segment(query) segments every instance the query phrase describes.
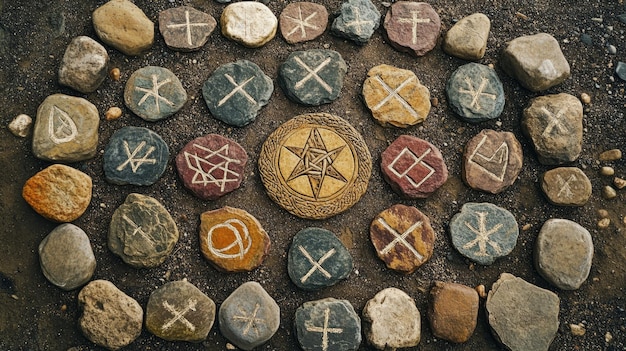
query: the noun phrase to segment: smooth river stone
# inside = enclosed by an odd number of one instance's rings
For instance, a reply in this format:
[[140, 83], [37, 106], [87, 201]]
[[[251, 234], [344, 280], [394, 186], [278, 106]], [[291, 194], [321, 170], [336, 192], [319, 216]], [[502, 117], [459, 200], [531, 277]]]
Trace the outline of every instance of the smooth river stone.
[[485, 54], [488, 39], [491, 25], [490, 19], [485, 15], [481, 13], [475, 13], [462, 19], [452, 26], [445, 35], [442, 47], [444, 51], [450, 55], [463, 59], [473, 61], [477, 61], [483, 58]]
[[369, 0], [349, 0], [346, 2], [342, 3], [339, 16], [334, 19], [331, 28], [332, 34], [349, 39], [360, 45], [365, 45], [379, 26], [381, 17], [380, 13], [374, 4]]
[[279, 18], [279, 26], [283, 37], [289, 44], [293, 44], [313, 40], [323, 34], [326, 29], [328, 22], [328, 13], [326, 9], [323, 5], [310, 2], [294, 2], [287, 5], [282, 11]]
[[499, 117], [504, 108], [505, 102], [505, 97], [503, 87], [494, 69], [487, 66], [476, 63], [470, 63], [460, 67], [452, 73], [446, 85], [446, 93], [451, 109], [463, 119], [466, 121], [474, 123], [485, 121]]
[[226, 37], [247, 47], [254, 48], [261, 47], [274, 38], [278, 25], [278, 20], [271, 10], [265, 5], [259, 2], [251, 1], [242, 1], [228, 5], [223, 11], [220, 20], [222, 34]]
[[80, 92], [85, 93], [94, 92], [100, 86], [107, 76], [108, 70], [109, 57], [107, 51], [101, 44], [87, 36], [80, 36], [73, 39], [67, 47], [61, 62], [58, 74], [60, 84], [68, 86]]
[[411, 52], [418, 56], [423, 56], [435, 47], [440, 36], [441, 24], [440, 18], [437, 12], [433, 9], [431, 5], [424, 2], [397, 1], [391, 5], [385, 17], [384, 26], [390, 44], [398, 50], [406, 52]]
[[105, 43], [113, 47], [127, 55], [134, 56], [142, 54], [152, 47], [154, 40], [154, 24], [145, 14], [142, 10], [130, 1], [126, 0], [111, 0], [94, 11], [92, 16], [94, 29], [98, 37]]
[[472, 288], [460, 284], [435, 281], [434, 285], [430, 292], [429, 312], [428, 315], [432, 332], [438, 338], [457, 343], [467, 342], [472, 335], [476, 327], [479, 307], [479, 297], [477, 292]]
[[129, 109], [144, 120], [154, 122], [169, 117], [181, 109], [187, 100], [187, 94], [180, 81], [171, 71], [165, 68], [154, 66], [148, 66], [136, 70], [127, 81], [124, 92], [124, 102]]
[[560, 167], [548, 171], [541, 176], [541, 187], [549, 202], [556, 205], [567, 206], [582, 206], [587, 203], [592, 194], [592, 184], [584, 172], [576, 167]]
[[186, 52], [198, 50], [207, 43], [209, 37], [217, 25], [216, 21], [211, 15], [188, 6], [181, 6], [175, 8], [167, 9], [159, 13], [159, 29], [164, 39], [167, 46], [171, 49]]
[[337, 351], [355, 351], [359, 348], [362, 339], [361, 332], [361, 320], [348, 300], [340, 300], [332, 298], [326, 298], [321, 300], [306, 302], [296, 310], [294, 321], [296, 336], [301, 348], [305, 351], [334, 350]]

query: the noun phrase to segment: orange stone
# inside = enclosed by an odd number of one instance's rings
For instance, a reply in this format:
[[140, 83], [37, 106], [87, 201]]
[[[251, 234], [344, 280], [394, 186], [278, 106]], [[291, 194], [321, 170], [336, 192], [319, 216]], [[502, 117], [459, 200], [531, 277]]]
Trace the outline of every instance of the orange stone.
[[476, 328], [479, 305], [479, 297], [477, 291], [464, 285], [453, 283], [447, 283], [436, 281], [434, 286], [431, 290], [430, 295], [429, 313], [428, 314], [432, 332], [436, 337], [457, 343], [467, 342]]

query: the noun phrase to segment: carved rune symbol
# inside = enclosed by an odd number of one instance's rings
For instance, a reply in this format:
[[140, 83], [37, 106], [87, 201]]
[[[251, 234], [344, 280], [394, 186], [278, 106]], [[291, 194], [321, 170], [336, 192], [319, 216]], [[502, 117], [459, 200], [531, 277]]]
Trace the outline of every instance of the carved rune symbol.
[[549, 121], [547, 125], [542, 134], [543, 137], [547, 137], [551, 134], [554, 129], [563, 134], [568, 132], [567, 127], [563, 123], [563, 115], [565, 111], [565, 107], [558, 111], [556, 115], [544, 107], [540, 110], [548, 117]]
[[192, 33], [191, 31], [192, 27], [202, 27], [209, 26], [209, 24], [207, 23], [191, 23], [190, 20], [189, 12], [187, 9], [185, 12], [185, 23], [175, 24], [169, 24], [168, 23], [167, 28], [185, 28], [187, 40], [189, 45], [193, 45], [192, 38]]
[[569, 199], [574, 195], [569, 183], [577, 181], [578, 179], [574, 174], [570, 175], [566, 181], [558, 174], [557, 175], [557, 179], [561, 187], [558, 193], [557, 192], [557, 197], [561, 197], [562, 195], [566, 198]]
[[416, 256], [419, 261], [423, 261], [424, 257], [416, 250], [414, 246], [409, 243], [406, 239], [413, 231], [422, 226], [422, 222], [418, 221], [401, 234], [400, 234], [393, 228], [382, 218], [378, 218], [378, 222], [388, 231], [396, 238], [387, 245], [379, 252], [384, 255], [388, 253], [397, 246], [398, 243], [400, 243], [408, 249], [412, 253]]
[[346, 22], [345, 25], [347, 27], [355, 27], [355, 32], [358, 36], [362, 34], [362, 26], [364, 25], [373, 24], [373, 21], [369, 20], [362, 20], [361, 21], [359, 8], [355, 7], [351, 7], [351, 9], [355, 19], [354, 20], [350, 22]]
[[291, 19], [296, 24], [286, 35], [286, 37], [289, 37], [299, 30], [300, 30], [301, 34], [301, 38], [306, 38], [306, 27], [311, 28], [316, 30], [319, 29], [319, 26], [309, 23], [309, 20], [313, 19], [317, 14], [317, 12], [314, 12], [308, 16], [304, 20], [302, 17], [302, 11], [301, 6], [298, 6], [298, 18], [292, 17], [286, 14], [285, 17]]
[[167, 84], [171, 83], [171, 79], [167, 79], [161, 82], [158, 81], [158, 75], [155, 74], [151, 75], [152, 83], [152, 87], [149, 89], [142, 87], [135, 86], [135, 90], [146, 93], [140, 100], [137, 105], [140, 106], [150, 97], [154, 97], [157, 113], [161, 113], [160, 104], [160, 100], [171, 107], [174, 106], [174, 103], [163, 96], [159, 95], [159, 89], [163, 86]]
[[[133, 232], [129, 236], [133, 237], [139, 233], [140, 237], [144, 239], [143, 241], [146, 243], [154, 250], [155, 248], [153, 241], [153, 238], [148, 234], [144, 232], [141, 226], [137, 225], [137, 224], [125, 214], [121, 217], [133, 228]], [[138, 246], [140, 245], [135, 245]]]
[[478, 215], [478, 229], [474, 228], [469, 222], [464, 222], [465, 226], [472, 231], [476, 235], [475, 239], [467, 243], [463, 247], [463, 249], [470, 249], [477, 245], [478, 245], [479, 249], [478, 253], [476, 253], [476, 256], [488, 256], [487, 249], [487, 244], [493, 248], [500, 255], [502, 251], [498, 243], [489, 239], [489, 236], [497, 232], [503, 225], [500, 223], [496, 224], [495, 226], [488, 230], [486, 227], [486, 222], [487, 212], [475, 212], [476, 215]]
[[[222, 223], [217, 224], [210, 228], [207, 234], [207, 244], [210, 251], [215, 256], [226, 259], [232, 259], [236, 258], [243, 259], [250, 249], [252, 242], [252, 238], [250, 237], [248, 229], [244, 222], [238, 219], [230, 219]], [[212, 238], [215, 231], [220, 229], [224, 229], [230, 232], [234, 236], [234, 240], [229, 244], [222, 248], [215, 248], [213, 242]], [[233, 253], [226, 253], [233, 248], [237, 248], [237, 252]], [[222, 231], [220, 235], [225, 235]]]
[[379, 109], [391, 100], [392, 98], [397, 100], [413, 117], [418, 117], [417, 113], [409, 103], [403, 98], [399, 95], [399, 91], [400, 91], [407, 85], [413, 81], [415, 77], [409, 77], [397, 87], [392, 90], [392, 88], [384, 82], [380, 76], [375, 76], [374, 78], [383, 88], [388, 94], [385, 98], [380, 101], [377, 105], [371, 109], [375, 111]]
[[171, 305], [166, 301], [163, 302], [163, 307], [174, 316], [162, 326], [162, 330], [164, 331], [170, 328], [177, 322], [179, 322], [192, 331], [195, 331], [196, 327], [189, 320], [185, 318], [185, 314], [186, 314], [190, 311], [196, 311], [197, 300], [193, 299], [189, 299], [185, 307], [179, 312], [175, 307]]
[[419, 15], [421, 11], [417, 10], [413, 10], [415, 11], [410, 11], [411, 15], [411, 18], [399, 18], [398, 21], [400, 23], [407, 23], [412, 25], [412, 43], [415, 44], [417, 43], [417, 28], [418, 24], [430, 23], [432, 21], [428, 18], [419, 18]]
[[[418, 188], [434, 174], [436, 173], [435, 169], [422, 160], [431, 152], [431, 149], [426, 150], [422, 155], [418, 157], [415, 153], [406, 147], [402, 151], [387, 167], [393, 174], [400, 178], [406, 178], [407, 180], [413, 187]], [[407, 174], [418, 165], [422, 166], [428, 170], [428, 174], [422, 179], [418, 181]], [[413, 163], [403, 171], [401, 172], [394, 167], [398, 161], [402, 159], [405, 154], [409, 157], [413, 159]]]
[[497, 96], [494, 94], [484, 92], [490, 81], [486, 78], [482, 77], [481, 82], [478, 88], [479, 89], [475, 89], [472, 81], [468, 76], [464, 80], [469, 88], [469, 90], [462, 88], [458, 89], [460, 93], [471, 95], [472, 99], [470, 107], [474, 108], [478, 111], [481, 110], [480, 102], [482, 98], [487, 98], [492, 100], [496, 100]]
[[76, 124], [67, 113], [56, 106], [52, 106], [48, 120], [48, 133], [52, 142], [55, 144], [59, 144], [71, 141], [76, 137], [78, 133]]
[[480, 167], [491, 177], [496, 179], [501, 182], [504, 180], [508, 164], [509, 151], [508, 144], [504, 141], [489, 157], [479, 152], [486, 140], [486, 134], [476, 148], [475, 148], [468, 161], [475, 164]]
[[244, 322], [245, 326], [242, 333], [245, 336], [249, 334], [251, 330], [255, 330], [254, 331], [257, 337], [259, 336], [258, 326], [257, 325], [265, 323], [265, 319], [257, 317], [258, 312], [261, 306], [256, 302], [254, 310], [250, 313], [244, 310], [240, 307], [239, 309], [240, 315], [233, 316], [233, 320]]
[[300, 89], [309, 79], [314, 78], [328, 93], [332, 93], [333, 90], [331, 86], [326, 83], [318, 74], [319, 71], [331, 62], [331, 58], [329, 57], [327, 58], [313, 70], [298, 57], [295, 57], [295, 61], [306, 71], [309, 73], [303, 78], [294, 85], [295, 89]]
[[[228, 168], [230, 164], [241, 164], [240, 160], [228, 157], [229, 149], [228, 143], [215, 151], [197, 144], [192, 145], [207, 154], [200, 156], [197, 153], [191, 154], [185, 151], [184, 154], [187, 165], [190, 169], [196, 172], [192, 178], [192, 184], [201, 184], [205, 186], [212, 184], [219, 187], [223, 192], [227, 183], [238, 181], [240, 174]], [[219, 175], [221, 172], [221, 178]], [[231, 175], [234, 177], [229, 177]]]
[[250, 103], [257, 104], [256, 100], [251, 96], [248, 93], [244, 88], [246, 84], [252, 81], [255, 77], [253, 76], [244, 81], [243, 83], [239, 84], [235, 81], [233, 77], [228, 74], [224, 74], [225, 78], [234, 86], [233, 90], [223, 97], [218, 103], [218, 107], [222, 106], [225, 103], [230, 100], [231, 97], [237, 93], [239, 93], [245, 97]]
[[322, 327], [310, 325], [312, 323], [305, 323], [305, 327], [307, 331], [311, 332], [322, 333], [322, 350], [327, 351], [329, 346], [328, 333], [340, 334], [344, 332], [342, 328], [336, 328], [329, 327], [330, 312], [330, 308], [326, 308], [324, 312], [324, 322]]
[[144, 155], [140, 158], [136, 158], [137, 155], [143, 148], [147, 143], [143, 140], [131, 153], [128, 141], [124, 140], [123, 142], [125, 151], [127, 155], [128, 159], [117, 167], [117, 171], [122, 171], [129, 163], [133, 173], [136, 173], [140, 166], [145, 163], [150, 164], [156, 164], [157, 160], [153, 158], [149, 159], [150, 154], [156, 149], [154, 146], [150, 146]]
[[327, 278], [331, 278], [332, 276], [327, 270], [322, 267], [323, 262], [325, 261], [335, 254], [336, 250], [333, 248], [327, 252], [316, 262], [306, 249], [300, 245], [297, 247], [300, 251], [311, 264], [312, 266], [310, 270], [306, 274], [301, 277], [300, 281], [303, 283], [317, 270]]

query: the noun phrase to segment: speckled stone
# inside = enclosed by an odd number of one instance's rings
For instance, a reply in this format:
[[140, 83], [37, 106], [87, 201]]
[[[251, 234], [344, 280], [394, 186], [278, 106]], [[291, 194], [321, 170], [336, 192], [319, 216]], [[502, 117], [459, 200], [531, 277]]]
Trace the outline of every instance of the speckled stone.
[[198, 50], [207, 43], [209, 37], [214, 30], [217, 24], [216, 20], [211, 15], [188, 6], [181, 6], [179, 7], [167, 9], [159, 13], [159, 29], [164, 39], [166, 44], [171, 49], [186, 52]]
[[604, 151], [599, 155], [599, 160], [602, 161], [616, 161], [621, 159], [622, 157], [622, 153], [620, 149], [612, 149]]
[[481, 13], [475, 13], [462, 19], [452, 26], [445, 35], [442, 47], [444, 51], [450, 55], [466, 60], [475, 61], [482, 59], [485, 54], [488, 39], [491, 25], [490, 20], [487, 16]]
[[124, 101], [127, 107], [137, 115], [145, 120], [153, 122], [169, 117], [181, 109], [187, 100], [187, 94], [180, 81], [171, 71], [165, 68], [153, 66], [148, 66], [139, 69], [134, 72], [128, 80], [124, 92]]
[[592, 186], [590, 181], [583, 171], [576, 167], [560, 167], [548, 171], [541, 176], [541, 187], [549, 202], [556, 205], [569, 206], [582, 206], [586, 204], [592, 193]]
[[434, 285], [430, 292], [430, 296], [429, 311], [428, 315], [432, 332], [438, 338], [457, 343], [467, 342], [472, 335], [476, 327], [479, 307], [479, 297], [477, 291], [465, 285], [435, 281]]
[[94, 91], [100, 86], [107, 76], [108, 70], [109, 57], [105, 48], [99, 43], [87, 36], [80, 36], [73, 39], [67, 47], [61, 62], [58, 74], [60, 84], [68, 86], [82, 93], [89, 93]]
[[134, 56], [142, 54], [151, 48], [154, 41], [154, 24], [145, 14], [142, 10], [130, 1], [126, 0], [112, 0], [94, 10], [92, 17], [94, 29], [98, 37], [105, 43], [127, 55]]
[[331, 28], [332, 33], [340, 37], [343, 37], [353, 41], [357, 44], [361, 45], [365, 45], [379, 26], [381, 17], [380, 13], [374, 4], [369, 0], [349, 0], [346, 2], [342, 3], [339, 16], [334, 19]]
[[446, 93], [451, 109], [464, 120], [470, 122], [475, 123], [499, 117], [504, 108], [505, 102], [505, 97], [503, 87], [494, 69], [487, 66], [475, 63], [470, 63], [460, 67], [453, 72], [446, 85]]
[[332, 298], [326, 298], [321, 300], [306, 302], [296, 310], [294, 321], [295, 327], [295, 333], [301, 348], [305, 351], [331, 350], [342, 351], [355, 351], [359, 348], [362, 339], [361, 334], [361, 320], [348, 300], [339, 300]]
[[274, 38], [278, 25], [278, 20], [271, 10], [265, 5], [259, 2], [251, 1], [242, 1], [228, 5], [223, 11], [220, 20], [222, 34], [226, 37], [245, 46], [253, 48], [261, 47]]
[[323, 5], [310, 2], [299, 2], [289, 3], [282, 11], [279, 18], [279, 26], [283, 37], [287, 43], [292, 44], [313, 40], [323, 34], [326, 29], [328, 22], [328, 13], [326, 9]]
[[398, 1], [392, 4], [385, 17], [384, 26], [390, 44], [399, 51], [411, 52], [417, 56], [423, 56], [435, 47], [440, 36], [441, 22], [438, 13], [433, 9], [431, 5], [424, 2]]
[[31, 132], [32, 122], [33, 122], [31, 117], [25, 114], [19, 114], [9, 123], [8, 128], [12, 134], [18, 137], [24, 138], [28, 136]]

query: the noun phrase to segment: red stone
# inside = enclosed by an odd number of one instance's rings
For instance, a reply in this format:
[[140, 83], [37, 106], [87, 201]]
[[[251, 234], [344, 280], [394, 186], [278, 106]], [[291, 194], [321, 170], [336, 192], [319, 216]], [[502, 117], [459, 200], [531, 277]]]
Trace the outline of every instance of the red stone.
[[295, 2], [287, 5], [280, 14], [279, 23], [281, 34], [288, 43], [293, 44], [312, 40], [323, 34], [326, 29], [328, 22], [328, 13], [325, 7], [322, 5], [309, 2]]
[[441, 23], [440, 19], [437, 13], [429, 4], [421, 2], [397, 1], [390, 8], [385, 17], [384, 26], [386, 33], [391, 45], [395, 48], [401, 51], [413, 52], [416, 56], [422, 56], [433, 49], [436, 45], [440, 35]]

